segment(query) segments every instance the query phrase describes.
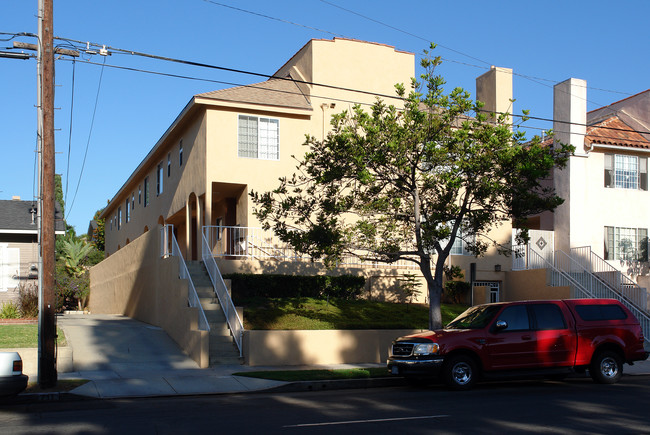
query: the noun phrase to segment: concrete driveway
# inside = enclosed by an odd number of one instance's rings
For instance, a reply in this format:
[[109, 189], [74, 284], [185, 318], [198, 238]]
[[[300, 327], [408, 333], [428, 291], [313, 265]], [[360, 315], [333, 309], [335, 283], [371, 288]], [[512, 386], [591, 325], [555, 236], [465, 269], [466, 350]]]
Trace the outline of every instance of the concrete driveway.
[[69, 314], [57, 317], [57, 324], [64, 331], [68, 344], [72, 349], [73, 371], [112, 371], [121, 376], [130, 376], [135, 371], [154, 371], [176, 369], [199, 369], [198, 365], [184, 353], [163, 329], [120, 315]]

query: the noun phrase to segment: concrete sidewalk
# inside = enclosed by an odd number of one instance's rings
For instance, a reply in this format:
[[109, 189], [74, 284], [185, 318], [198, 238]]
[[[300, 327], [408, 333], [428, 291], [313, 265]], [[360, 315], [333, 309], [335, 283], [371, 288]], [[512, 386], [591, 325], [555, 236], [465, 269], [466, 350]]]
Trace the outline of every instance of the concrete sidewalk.
[[[123, 316], [67, 314], [57, 317], [58, 324], [65, 333], [71, 353], [71, 364], [67, 360], [66, 365], [71, 371], [59, 372], [59, 379], [88, 379], [88, 383], [71, 391], [74, 395], [101, 399], [209, 394], [242, 393], [269, 390], [304, 390], [346, 388], [359, 388], [375, 386], [398, 385], [404, 382], [400, 378], [348, 381], [311, 382], [301, 384], [259, 379], [232, 375], [238, 372], [272, 370], [332, 369], [362, 367], [383, 367], [383, 364], [346, 364], [325, 366], [251, 367], [243, 365], [227, 365], [202, 369], [181, 350], [162, 329]], [[625, 375], [650, 375], [650, 361], [642, 361], [632, 366], [624, 365]], [[36, 373], [27, 372], [31, 381], [36, 381]], [[51, 397], [44, 400], [57, 400]]]

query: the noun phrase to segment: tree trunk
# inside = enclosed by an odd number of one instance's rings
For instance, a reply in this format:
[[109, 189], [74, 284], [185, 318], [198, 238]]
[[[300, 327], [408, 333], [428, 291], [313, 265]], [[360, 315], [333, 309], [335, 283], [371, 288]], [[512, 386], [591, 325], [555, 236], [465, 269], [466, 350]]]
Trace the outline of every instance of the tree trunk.
[[432, 330], [440, 329], [442, 326], [441, 306], [442, 284], [442, 268], [439, 274], [436, 266], [436, 277], [433, 276], [431, 270], [429, 261], [423, 261], [420, 268], [427, 283], [428, 296], [429, 300], [429, 329]]
[[441, 302], [442, 287], [436, 280], [431, 280], [431, 282], [426, 281], [428, 285], [429, 301], [429, 329], [431, 330], [442, 329]]

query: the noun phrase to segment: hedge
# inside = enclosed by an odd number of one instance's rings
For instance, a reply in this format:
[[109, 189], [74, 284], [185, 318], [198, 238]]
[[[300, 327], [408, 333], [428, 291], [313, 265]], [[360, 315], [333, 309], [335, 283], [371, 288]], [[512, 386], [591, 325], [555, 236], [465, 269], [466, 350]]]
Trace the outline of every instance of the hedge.
[[326, 276], [322, 275], [314, 276], [270, 275], [242, 274], [228, 274], [223, 277], [232, 281], [232, 296], [235, 301], [257, 297], [275, 298], [308, 297], [318, 298], [327, 297], [347, 299], [355, 299], [360, 295], [365, 286], [365, 278], [361, 276], [346, 275], [336, 276]]

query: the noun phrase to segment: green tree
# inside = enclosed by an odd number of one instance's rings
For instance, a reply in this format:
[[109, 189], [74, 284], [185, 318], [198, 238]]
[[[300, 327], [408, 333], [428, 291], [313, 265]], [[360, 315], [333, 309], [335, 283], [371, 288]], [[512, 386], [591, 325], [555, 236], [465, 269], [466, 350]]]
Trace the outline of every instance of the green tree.
[[63, 240], [62, 245], [62, 259], [65, 265], [65, 268], [69, 275], [77, 277], [83, 275], [86, 270], [83, 263], [86, 258], [94, 248], [94, 246], [80, 239], [71, 238]]
[[541, 182], [556, 167], [563, 167], [573, 149], [569, 146], [546, 147], [541, 145], [539, 136], [525, 143], [525, 134], [517, 129], [513, 133], [507, 114], [494, 114], [489, 118], [481, 113], [482, 103], [472, 101], [468, 92], [458, 88], [445, 95], [443, 78], [433, 73], [441, 58], [431, 58], [426, 51], [421, 85], [414, 78], [408, 94], [403, 85], [396, 85], [398, 95], [403, 98], [403, 107], [399, 108], [378, 100], [368, 112], [357, 106], [332, 118], [332, 132], [322, 141], [310, 136], [305, 140], [310, 150], [298, 162], [297, 173], [280, 179], [279, 187], [270, 192], [250, 192], [256, 207], [255, 213], [267, 229], [272, 227], [280, 239], [291, 244], [296, 250], [324, 260], [329, 265], [346, 254], [388, 263], [403, 260], [415, 262], [426, 280], [430, 304], [430, 329], [441, 327], [440, 305], [445, 262], [456, 239], [462, 238], [471, 253], [483, 255], [492, 241], [487, 237], [490, 230], [506, 222], [523, 222], [526, 216], [554, 209], [564, 201]]
[[65, 216], [65, 205], [63, 197], [62, 180], [62, 176], [59, 174], [55, 174], [55, 199], [59, 204], [61, 208], [62, 216]]
[[92, 219], [97, 223], [97, 227], [93, 231], [92, 242], [99, 251], [104, 252], [105, 242], [105, 220], [100, 218], [101, 215], [104, 210], [104, 208], [97, 210]]

